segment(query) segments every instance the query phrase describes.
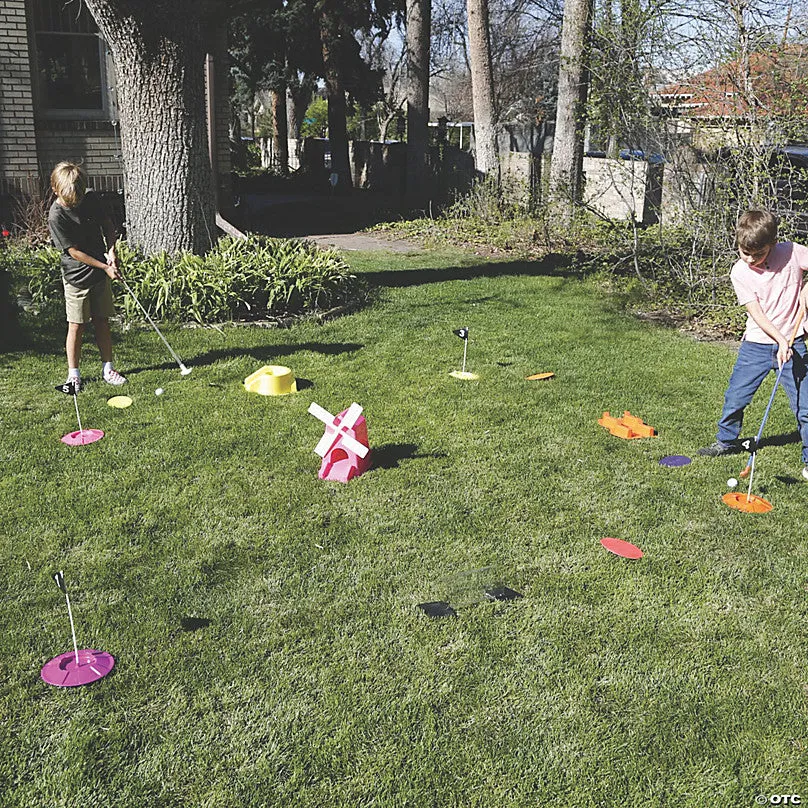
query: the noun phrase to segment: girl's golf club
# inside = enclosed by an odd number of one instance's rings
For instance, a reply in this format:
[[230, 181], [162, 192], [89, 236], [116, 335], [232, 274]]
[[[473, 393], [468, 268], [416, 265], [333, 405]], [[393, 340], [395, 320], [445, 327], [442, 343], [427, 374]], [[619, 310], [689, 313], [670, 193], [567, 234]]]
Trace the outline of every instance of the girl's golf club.
[[[784, 368], [784, 365], [778, 371], [773, 389], [759, 429], [755, 438], [751, 453], [745, 469], [740, 473], [739, 477], [744, 478], [750, 475], [754, 469], [755, 459], [758, 446], [762, 436], [763, 430], [769, 414]], [[805, 308], [801, 306], [789, 341], [789, 347], [792, 346], [796, 338], [797, 332], [805, 317], [806, 312]], [[750, 478], [749, 492], [751, 492], [752, 479]]]
[[149, 322], [163, 342], [170, 353], [180, 368], [181, 375], [185, 376], [191, 373], [192, 369], [185, 366], [184, 364], [172, 348], [164, 336], [134, 293], [123, 277], [118, 278], [124, 286], [127, 292], [137, 304]]

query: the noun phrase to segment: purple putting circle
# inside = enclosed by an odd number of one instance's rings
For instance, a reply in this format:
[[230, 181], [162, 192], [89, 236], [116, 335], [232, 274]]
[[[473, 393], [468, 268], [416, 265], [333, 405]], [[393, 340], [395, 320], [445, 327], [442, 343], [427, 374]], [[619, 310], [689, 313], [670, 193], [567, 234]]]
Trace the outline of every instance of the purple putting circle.
[[104, 431], [97, 429], [84, 429], [80, 431], [75, 431], [64, 435], [61, 439], [62, 442], [70, 446], [80, 446], [90, 444], [96, 442], [104, 437]]
[[691, 458], [686, 456], [678, 455], [669, 455], [671, 456], [666, 456], [659, 460], [660, 465], [668, 467], [679, 467], [687, 465], [691, 463]]
[[45, 664], [41, 670], [41, 678], [48, 684], [61, 687], [69, 687], [85, 685], [96, 681], [107, 675], [113, 668], [115, 661], [111, 655], [102, 651], [89, 649], [78, 650], [78, 665], [76, 661], [76, 655], [74, 651], [66, 652], [55, 657]]

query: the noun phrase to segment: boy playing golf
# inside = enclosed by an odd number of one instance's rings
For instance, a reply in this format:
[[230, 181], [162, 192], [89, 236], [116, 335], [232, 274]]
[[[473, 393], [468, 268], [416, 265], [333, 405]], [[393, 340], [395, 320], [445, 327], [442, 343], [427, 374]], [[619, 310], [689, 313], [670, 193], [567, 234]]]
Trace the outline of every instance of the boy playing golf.
[[[740, 216], [736, 229], [736, 240], [740, 258], [731, 269], [731, 279], [738, 301], [749, 313], [738, 356], [728, 384], [715, 442], [697, 452], [701, 455], [713, 457], [739, 452], [741, 448], [738, 443], [745, 408], [771, 369], [782, 369], [781, 381], [797, 419], [802, 442], [803, 477], [808, 481], [808, 386], [806, 382], [805, 305], [808, 298], [808, 287], [802, 292], [802, 273], [808, 269], [808, 247], [791, 242], [777, 242], [777, 218], [767, 210], [748, 210]], [[788, 342], [793, 333], [795, 337], [792, 347]]]
[[84, 330], [87, 322], [92, 319], [97, 343], [103, 364], [102, 377], [107, 383], [119, 386], [127, 380], [112, 367], [112, 342], [108, 318], [114, 315], [110, 280], [120, 278], [114, 249], [115, 231], [111, 220], [104, 210], [100, 199], [94, 192], [87, 192], [87, 179], [84, 170], [78, 165], [68, 162], [60, 162], [51, 173], [51, 186], [56, 198], [49, 211], [48, 224], [52, 242], [61, 252], [61, 265], [68, 325], [66, 348], [68, 367], [68, 383], [74, 382], [77, 390], [82, 387], [79, 367]]

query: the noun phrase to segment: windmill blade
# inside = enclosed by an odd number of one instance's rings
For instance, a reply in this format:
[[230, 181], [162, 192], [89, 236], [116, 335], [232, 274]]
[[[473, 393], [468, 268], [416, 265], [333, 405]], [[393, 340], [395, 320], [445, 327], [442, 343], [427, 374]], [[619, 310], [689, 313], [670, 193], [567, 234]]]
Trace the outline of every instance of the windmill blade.
[[313, 451], [321, 457], [324, 457], [325, 455], [337, 441], [339, 439], [340, 435], [337, 429], [330, 425], [327, 425], [324, 434]]
[[363, 410], [362, 406], [355, 402], [350, 406], [345, 415], [337, 426], [341, 429], [352, 429], [355, 425]]
[[366, 457], [370, 449], [349, 435], [343, 433], [340, 442], [345, 444], [345, 446], [362, 458]]
[[334, 420], [334, 416], [322, 407], [314, 402], [312, 402], [307, 411], [323, 422], [327, 425], [331, 425]]

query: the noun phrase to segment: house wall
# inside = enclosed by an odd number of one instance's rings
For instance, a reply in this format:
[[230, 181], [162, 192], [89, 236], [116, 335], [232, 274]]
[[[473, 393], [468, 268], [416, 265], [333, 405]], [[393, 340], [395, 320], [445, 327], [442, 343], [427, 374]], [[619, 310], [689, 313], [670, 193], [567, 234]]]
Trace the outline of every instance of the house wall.
[[662, 186], [662, 166], [651, 164], [641, 160], [630, 160], [584, 157], [583, 168], [585, 178], [584, 191], [584, 202], [609, 219], [632, 219], [638, 223], [649, 224], [658, 220], [658, 212], [661, 204]]
[[[33, 45], [33, 33], [30, 29], [28, 0], [0, 0], [0, 196], [41, 193], [55, 164], [63, 160], [82, 162], [87, 172], [90, 186], [100, 191], [120, 191], [123, 187], [123, 167], [121, 159], [120, 130], [117, 122], [101, 119], [47, 118], [37, 112]], [[219, 66], [215, 73], [215, 151], [219, 183], [219, 195], [224, 207], [229, 204], [232, 194], [229, 131], [229, 76], [226, 65], [226, 33], [225, 29], [212, 45]], [[108, 59], [107, 69], [111, 75], [114, 69]]]
[[82, 163], [88, 175], [90, 186], [99, 191], [117, 191], [123, 187], [122, 163], [120, 157], [119, 133], [110, 121], [54, 121], [40, 120], [37, 124], [36, 140], [40, 174], [45, 180], [57, 163], [64, 160]]
[[38, 188], [38, 173], [36, 145], [25, 0], [4, 0], [0, 6], [0, 194], [19, 192], [34, 193]]

